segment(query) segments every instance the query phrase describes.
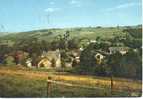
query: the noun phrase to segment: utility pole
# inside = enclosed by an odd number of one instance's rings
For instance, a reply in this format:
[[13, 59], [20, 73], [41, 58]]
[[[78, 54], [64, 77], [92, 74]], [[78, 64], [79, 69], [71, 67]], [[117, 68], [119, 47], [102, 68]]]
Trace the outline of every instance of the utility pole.
[[49, 12], [46, 16], [48, 27], [50, 27], [50, 14]]
[[5, 32], [5, 28], [4, 25], [1, 24], [0, 27], [0, 31], [2, 34], [6, 34], [3, 32]]
[[4, 32], [4, 26], [2, 25], [0, 25], [0, 32]]

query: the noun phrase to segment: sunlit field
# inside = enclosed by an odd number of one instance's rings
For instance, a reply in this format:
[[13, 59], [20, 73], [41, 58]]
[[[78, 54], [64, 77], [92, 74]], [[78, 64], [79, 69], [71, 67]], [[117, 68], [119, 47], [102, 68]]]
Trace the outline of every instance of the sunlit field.
[[96, 97], [103, 96], [101, 97], [108, 96], [140, 96], [141, 94], [141, 90], [142, 84], [141, 86], [141, 81], [131, 80], [130, 79], [116, 78], [113, 79], [114, 86], [113, 87], [113, 92], [111, 95], [110, 84], [110, 78], [106, 77], [86, 76], [78, 75], [74, 75], [64, 72], [66, 73], [54, 72], [56, 71], [50, 72], [45, 70], [39, 69], [31, 69], [23, 67], [13, 66], [9, 67], [8, 65], [7, 67], [1, 66], [0, 69], [0, 96], [3, 97], [47, 97], [47, 79], [50, 75], [52, 77], [52, 81], [53, 80], [70, 83], [75, 84], [77, 84], [83, 86], [97, 87], [97, 89], [92, 89], [73, 87], [61, 85], [52, 84], [51, 96], [49, 97]]

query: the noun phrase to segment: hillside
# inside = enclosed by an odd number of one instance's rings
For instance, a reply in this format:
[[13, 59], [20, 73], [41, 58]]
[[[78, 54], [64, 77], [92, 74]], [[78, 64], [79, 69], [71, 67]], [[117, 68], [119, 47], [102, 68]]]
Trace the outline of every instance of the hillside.
[[45, 29], [29, 31], [25, 32], [11, 33], [7, 33], [7, 35], [2, 35], [1, 34], [0, 39], [13, 40], [15, 41], [16, 40], [27, 38], [32, 38], [30, 37], [37, 38], [40, 40], [52, 41], [50, 40], [52, 40], [59, 35], [61, 35], [65, 33], [67, 31], [69, 31], [71, 37], [75, 37], [81, 39], [85, 38], [88, 39], [96, 39], [98, 37], [104, 38], [106, 39], [114, 37], [116, 35], [122, 35], [122, 37], [125, 33], [121, 32], [124, 30], [122, 29], [129, 28], [141, 28], [141, 25], [137, 25], [133, 26], [128, 26], [112, 27], [99, 27], [101, 26], [95, 27], [84, 27], [68, 28], [59, 28]]
[[6, 35], [1, 37], [1, 39], [6, 39], [13, 40], [18, 39], [16, 40], [20, 39], [33, 37], [44, 40], [49, 40], [49, 41], [53, 39], [55, 37], [59, 35], [61, 35], [65, 33], [67, 31], [69, 31], [71, 36], [71, 37], [84, 38], [92, 39], [96, 39], [97, 36], [98, 38], [98, 36], [102, 38], [110, 38], [114, 36], [114, 35], [118, 35], [118, 34], [122, 35], [123, 34], [122, 30], [124, 29], [122, 28], [110, 27], [106, 28], [90, 27], [86, 27], [82, 28], [73, 28], [57, 29], [46, 29], [31, 31], [26, 32], [14, 33]]

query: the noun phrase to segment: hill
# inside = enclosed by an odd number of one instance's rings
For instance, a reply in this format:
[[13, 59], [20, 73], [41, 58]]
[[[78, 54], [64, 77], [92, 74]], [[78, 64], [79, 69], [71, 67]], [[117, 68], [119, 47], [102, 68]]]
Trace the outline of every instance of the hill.
[[81, 38], [96, 39], [97, 36], [98, 38], [98, 36], [102, 38], [112, 38], [116, 33], [116, 35], [120, 34], [121, 35], [123, 34], [122, 29], [123, 31], [123, 28], [109, 27], [86, 27], [82, 28], [72, 28], [56, 29], [47, 29], [37, 30], [25, 32], [15, 33], [9, 34], [1, 37], [1, 39], [16, 40], [25, 38], [29, 38], [33, 37], [37, 38], [41, 40], [47, 40], [49, 41], [55, 38], [56, 36], [64, 34], [67, 30], [68, 31], [70, 32], [70, 36], [73, 37]]
[[0, 39], [13, 40], [17, 40], [27, 38], [32, 38], [30, 37], [37, 38], [40, 40], [44, 40], [49, 41], [53, 40], [56, 36], [64, 34], [67, 31], [69, 31], [71, 37], [75, 37], [81, 39], [85, 38], [88, 39], [96, 39], [97, 37], [106, 38], [106, 39], [114, 37], [116, 35], [124, 35], [125, 33], [121, 32], [124, 30], [122, 29], [129, 28], [140, 28], [141, 26], [142, 25], [138, 25], [134, 26], [128, 26], [112, 27], [99, 27], [101, 26], [95, 27], [85, 27], [69, 28], [60, 28], [46, 29], [36, 30], [24, 32], [12, 33], [5, 35], [1, 36]]

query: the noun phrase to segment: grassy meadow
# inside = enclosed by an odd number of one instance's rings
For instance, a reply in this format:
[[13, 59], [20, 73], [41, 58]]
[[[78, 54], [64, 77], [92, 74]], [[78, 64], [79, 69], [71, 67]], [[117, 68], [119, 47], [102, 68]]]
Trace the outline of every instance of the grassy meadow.
[[80, 28], [71, 28], [57, 29], [59, 28], [55, 29], [45, 29], [32, 31], [26, 32], [15, 33], [11, 33], [5, 36], [2, 36], [1, 39], [16, 40], [27, 38], [33, 37], [37, 38], [41, 40], [48, 40], [48, 42], [54, 40], [52, 39], [56, 39], [54, 38], [59, 35], [63, 35], [66, 31], [70, 31], [70, 36], [73, 37], [81, 39], [83, 38], [92, 39], [96, 39], [96, 37], [107, 38], [107, 39], [110, 38], [114, 37], [116, 35], [123, 35], [125, 34], [121, 31], [125, 28], [121, 27], [121, 28], [112, 27], [114, 28], [110, 27], [112, 28], [107, 27], [103, 27], [99, 28], [95, 27], [84, 27]]
[[[85, 88], [73, 87], [61, 85], [52, 84], [51, 96], [49, 97], [98, 97], [102, 96], [100, 97], [110, 96], [108, 97], [117, 96], [141, 96], [141, 81], [126, 79], [118, 78], [114, 78], [114, 85], [113, 92], [111, 95], [110, 90], [110, 79], [107, 77], [87, 76], [77, 75], [73, 75], [69, 73], [65, 73], [55, 72], [56, 71], [51, 72], [44, 70], [44, 71], [41, 69], [31, 69], [23, 67], [15, 66], [6, 66], [8, 67], [1, 66], [0, 69], [0, 97], [47, 97], [47, 81], [48, 76], [51, 76], [53, 80], [65, 82], [74, 84], [78, 84], [82, 86], [98, 87], [96, 88], [98, 89], [89, 89]], [[102, 89], [99, 88], [104, 88]]]

